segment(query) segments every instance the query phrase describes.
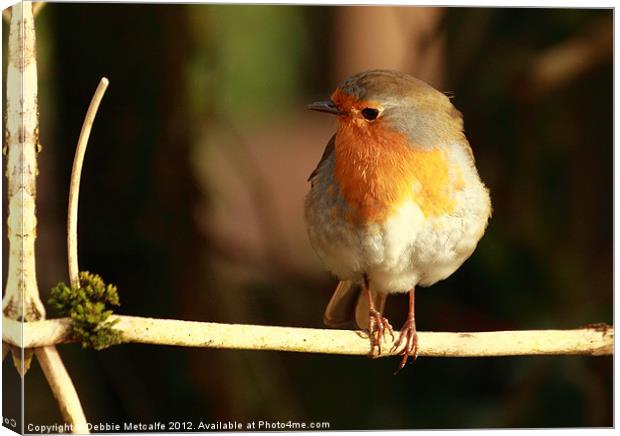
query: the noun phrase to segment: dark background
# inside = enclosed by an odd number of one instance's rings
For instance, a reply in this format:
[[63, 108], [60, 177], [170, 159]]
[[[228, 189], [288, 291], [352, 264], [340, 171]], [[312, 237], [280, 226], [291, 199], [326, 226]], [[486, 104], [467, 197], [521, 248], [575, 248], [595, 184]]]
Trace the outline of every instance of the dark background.
[[[65, 226], [69, 179], [74, 149], [88, 103], [102, 75], [111, 81], [97, 116], [85, 160], [79, 212], [79, 267], [98, 273], [119, 287], [122, 314], [217, 322], [322, 327], [322, 312], [337, 281], [320, 266], [306, 238], [301, 211], [308, 178], [335, 126], [332, 118], [303, 110], [306, 103], [325, 97], [346, 76], [370, 68], [394, 68], [414, 74], [453, 96], [453, 104], [464, 113], [466, 132], [476, 155], [479, 171], [492, 193], [494, 213], [488, 229], [472, 258], [450, 278], [418, 293], [417, 322], [420, 330], [447, 331], [572, 328], [595, 322], [612, 323], [613, 11], [556, 9], [49, 4], [37, 19], [41, 143], [38, 209], [38, 280], [44, 300], [55, 283], [66, 280]], [[463, 428], [612, 426], [612, 358], [604, 357], [421, 358], [394, 377], [397, 360], [274, 352], [234, 351], [126, 344], [96, 353], [73, 344], [59, 346], [90, 422], [217, 421], [329, 421], [332, 429]], [[37, 362], [26, 376], [26, 421], [38, 424], [62, 421]], [[405, 298], [390, 297], [387, 314], [398, 327], [405, 316]], [[5, 387], [18, 383], [9, 358], [2, 364]], [[4, 56], [9, 26], [3, 25]], [[4, 396], [5, 409], [15, 400]]]

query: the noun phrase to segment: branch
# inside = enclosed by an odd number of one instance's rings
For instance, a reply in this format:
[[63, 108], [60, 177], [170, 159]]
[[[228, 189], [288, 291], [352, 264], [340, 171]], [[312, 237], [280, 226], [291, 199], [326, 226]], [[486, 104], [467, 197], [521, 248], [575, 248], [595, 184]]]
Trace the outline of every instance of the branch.
[[[3, 313], [7, 319], [17, 319], [29, 321], [45, 318], [45, 309], [40, 299], [35, 267], [36, 213], [36, 188], [38, 136], [38, 113], [37, 98], [38, 84], [36, 54], [36, 40], [32, 2], [24, 1], [12, 7], [9, 35], [9, 47], [7, 77], [7, 117], [6, 130], [8, 198], [9, 215], [7, 221], [7, 233], [9, 241], [9, 257], [5, 296], [3, 300]], [[35, 351], [63, 415], [75, 432], [87, 433], [86, 421], [76, 390], [54, 346]], [[12, 355], [22, 378], [29, 367], [33, 349], [22, 351], [23, 343], [19, 340], [15, 342]]]
[[99, 105], [109, 83], [108, 79], [104, 77], [100, 81], [96, 89], [89, 106], [83, 123], [75, 153], [70, 182], [69, 198], [68, 205], [67, 230], [68, 266], [71, 286], [75, 288], [79, 288], [79, 272], [77, 242], [77, 233], [78, 207], [80, 184], [83, 162], [89, 137]]
[[[115, 328], [121, 331], [125, 342], [192, 347], [255, 350], [269, 350], [348, 355], [367, 355], [369, 350], [369, 343], [364, 333], [357, 331], [226, 324], [124, 316], [111, 316], [110, 320], [117, 321]], [[614, 328], [604, 323], [573, 330], [536, 330], [465, 333], [441, 332], [419, 332], [419, 356], [466, 357], [534, 355], [613, 355]], [[21, 323], [4, 318], [3, 323], [3, 340], [12, 343], [19, 341], [20, 328], [23, 328], [23, 347], [34, 347], [73, 342], [70, 333], [70, 319], [66, 318], [25, 323]], [[381, 356], [394, 355], [398, 351], [389, 351], [390, 344], [386, 342]]]
[[73, 426], [72, 433], [79, 433], [83, 434], [88, 433], [87, 422], [80, 403], [79, 398], [71, 379], [55, 347], [53, 346], [47, 346], [35, 349], [35, 354], [50, 386], [54, 396], [59, 404], [61, 413], [65, 421]]
[[[33, 15], [35, 19], [41, 11], [46, 5], [48, 3], [44, 2], [37, 2], [33, 4], [32, 9]], [[2, 11], [2, 18], [8, 23], [10, 23], [11, 19], [11, 7], [8, 7]]]
[[[2, 305], [4, 315], [13, 319], [38, 320], [45, 317], [45, 310], [39, 296], [35, 265], [36, 216], [35, 211], [37, 162], [36, 158], [38, 139], [37, 74], [35, 51], [35, 39], [34, 24], [29, 3], [22, 3], [13, 6], [10, 20], [8, 48], [6, 126], [5, 137], [7, 141], [2, 153], [7, 155], [7, 198], [9, 211], [7, 219], [7, 235], [9, 242], [9, 258], [6, 285]], [[17, 345], [11, 348], [14, 365], [22, 377], [30, 367], [33, 354], [32, 350], [24, 352]]]
[[36, 192], [38, 125], [36, 48], [34, 23], [30, 2], [22, 2], [12, 7], [12, 17], [10, 25], [6, 91], [7, 101], [6, 143], [7, 163], [6, 171], [8, 212], [7, 225], [7, 235], [9, 242], [9, 254], [5, 292], [3, 300], [3, 314], [13, 319], [38, 320], [45, 317], [45, 310], [39, 296], [35, 264], [36, 218]]

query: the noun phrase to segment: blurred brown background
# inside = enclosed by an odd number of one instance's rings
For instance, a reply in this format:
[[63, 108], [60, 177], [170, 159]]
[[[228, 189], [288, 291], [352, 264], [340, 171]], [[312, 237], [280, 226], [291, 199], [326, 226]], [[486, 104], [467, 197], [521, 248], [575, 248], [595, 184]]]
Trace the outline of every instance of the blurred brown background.
[[[333, 118], [304, 110], [304, 104], [327, 96], [348, 75], [370, 68], [391, 68], [408, 72], [451, 94], [456, 107], [464, 113], [466, 132], [475, 152], [481, 177], [491, 189], [495, 214], [476, 252], [454, 276], [418, 294], [417, 314], [419, 330], [450, 331], [571, 328], [594, 322], [612, 322], [613, 10], [560, 9], [63, 4], [49, 4], [37, 19], [42, 153], [40, 157], [37, 254], [40, 286], [45, 299], [52, 285], [67, 279], [64, 235], [69, 175], [83, 116], [100, 77], [107, 76], [111, 83], [97, 117], [85, 161], [80, 201], [79, 244], [80, 268], [98, 273], [119, 287], [122, 314], [220, 322], [322, 327], [322, 312], [337, 281], [321, 267], [307, 240], [303, 224], [303, 198], [308, 187], [307, 180], [335, 126]], [[332, 429], [461, 428], [612, 426], [612, 359], [587, 357], [423, 358], [393, 377], [396, 360], [286, 353], [192, 349], [126, 344], [99, 352], [63, 344], [61, 351], [91, 422], [145, 422], [175, 420], [231, 420], [330, 421]], [[38, 424], [62, 421], [36, 362], [26, 378], [26, 421]], [[388, 303], [388, 314], [397, 326], [405, 316], [405, 300], [394, 296]], [[18, 383], [9, 358], [3, 365], [4, 384]], [[5, 417], [14, 400], [4, 396]], [[8, 27], [2, 25], [5, 57]]]

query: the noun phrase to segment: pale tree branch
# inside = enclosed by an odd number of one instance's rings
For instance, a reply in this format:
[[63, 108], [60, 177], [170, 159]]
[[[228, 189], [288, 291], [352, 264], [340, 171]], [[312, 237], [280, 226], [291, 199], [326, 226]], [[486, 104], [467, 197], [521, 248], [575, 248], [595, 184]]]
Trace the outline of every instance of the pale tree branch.
[[35, 349], [35, 354], [50, 386], [54, 396], [58, 402], [63, 419], [68, 423], [72, 425], [72, 433], [76, 433], [85, 434], [89, 433], [86, 418], [82, 409], [77, 392], [55, 346], [45, 346]]
[[[9, 212], [7, 223], [7, 234], [9, 241], [9, 259], [5, 294], [3, 300], [3, 320], [35, 321], [45, 318], [45, 310], [40, 298], [36, 275], [35, 244], [37, 233], [36, 207], [36, 191], [38, 136], [38, 84], [36, 54], [36, 38], [32, 3], [24, 1], [12, 7], [8, 42], [6, 147], [7, 159], [7, 196]], [[86, 420], [74, 386], [54, 346], [48, 346], [35, 352], [64, 417], [73, 427], [74, 432], [87, 433]], [[23, 350], [23, 343], [19, 340], [12, 343], [14, 361], [22, 377], [30, 365], [33, 349]]]
[[[33, 15], [35, 19], [41, 11], [47, 4], [46, 2], [35, 2], [37, 3], [33, 3], [32, 9]], [[2, 12], [2, 18], [3, 18], [5, 22], [10, 23], [11, 19], [11, 7], [7, 7], [9, 8], [5, 8]]]
[[7, 155], [6, 173], [7, 179], [7, 200], [8, 204], [7, 235], [9, 242], [9, 254], [5, 292], [3, 300], [3, 314], [12, 319], [38, 320], [45, 317], [45, 309], [40, 299], [35, 266], [35, 243], [37, 234], [36, 205], [37, 150], [38, 136], [37, 73], [35, 28], [30, 2], [23, 2], [13, 6], [12, 17], [9, 32], [6, 95], [7, 100], [5, 141], [6, 145], [4, 151]]
[[83, 162], [90, 134], [98, 108], [109, 83], [108, 79], [104, 77], [100, 81], [98, 86], [95, 91], [85, 117], [80, 134], [77, 145], [71, 174], [68, 207], [67, 226], [67, 238], [68, 264], [70, 283], [73, 288], [79, 288], [79, 271], [77, 241], [78, 206], [80, 185]]
[[[348, 355], [366, 355], [369, 351], [369, 343], [365, 333], [358, 331], [226, 324], [124, 316], [111, 316], [110, 321], [116, 321], [115, 328], [121, 331], [124, 342], [191, 347], [255, 350], [269, 350]], [[537, 330], [482, 332], [419, 332], [419, 356], [468, 357], [534, 355], [613, 355], [614, 327], [604, 324], [597, 324], [573, 330]], [[25, 348], [72, 342], [69, 318], [23, 323], [23, 339]], [[18, 340], [17, 336], [22, 325], [15, 321], [5, 320], [3, 327], [3, 340], [12, 343]], [[390, 350], [391, 344], [387, 340], [382, 348], [384, 356], [396, 354], [399, 350]]]
[[[35, 213], [37, 162], [36, 158], [38, 139], [37, 74], [35, 50], [34, 22], [29, 4], [19, 3], [12, 8], [9, 30], [6, 98], [6, 117], [5, 146], [2, 151], [7, 157], [7, 199], [9, 212], [7, 219], [7, 237], [9, 241], [9, 255], [7, 277], [2, 305], [3, 315], [9, 318], [30, 321], [45, 318], [45, 309], [40, 299], [36, 276], [35, 259], [36, 221]], [[23, 351], [17, 345], [11, 348], [14, 365], [22, 377], [31, 368], [32, 350]]]

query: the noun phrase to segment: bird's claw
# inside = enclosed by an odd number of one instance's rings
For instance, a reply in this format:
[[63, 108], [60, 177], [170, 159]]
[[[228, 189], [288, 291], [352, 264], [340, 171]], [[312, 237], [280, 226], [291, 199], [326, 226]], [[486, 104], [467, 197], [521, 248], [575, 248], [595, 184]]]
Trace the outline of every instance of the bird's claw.
[[399, 354], [403, 356], [395, 374], [401, 370], [406, 364], [409, 357], [414, 361], [416, 360], [418, 351], [418, 339], [415, 322], [414, 318], [410, 318], [405, 323], [402, 328], [397, 342], [392, 347], [391, 351], [395, 351], [404, 343], [405, 345]]
[[381, 343], [384, 339], [386, 331], [390, 335], [393, 342], [395, 338], [393, 329], [387, 318], [383, 317], [380, 312], [374, 310], [370, 310], [369, 315], [369, 336], [371, 345], [370, 354], [373, 357], [378, 357], [381, 353]]

